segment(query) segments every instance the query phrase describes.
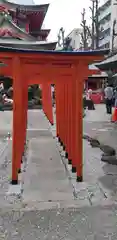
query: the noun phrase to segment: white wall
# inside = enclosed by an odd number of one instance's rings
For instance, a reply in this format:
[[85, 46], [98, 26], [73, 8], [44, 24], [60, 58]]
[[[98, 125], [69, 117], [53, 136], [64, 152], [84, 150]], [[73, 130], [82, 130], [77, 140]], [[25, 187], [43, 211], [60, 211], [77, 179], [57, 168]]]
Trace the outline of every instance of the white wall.
[[[111, 29], [110, 44], [110, 49], [112, 49], [112, 43], [113, 29], [113, 22], [115, 18], [117, 22], [117, 5], [115, 5], [113, 4], [116, 3], [117, 4], [117, 1], [116, 0], [112, 0], [111, 13]], [[115, 37], [114, 42], [114, 48], [117, 48], [117, 37]], [[117, 33], [117, 25], [116, 23], [115, 30]]]
[[73, 49], [79, 49], [80, 47], [81, 37], [80, 32], [81, 34], [81, 29], [73, 29], [73, 30], [68, 36], [70, 39], [71, 37], [71, 44], [69, 45], [71, 45]]

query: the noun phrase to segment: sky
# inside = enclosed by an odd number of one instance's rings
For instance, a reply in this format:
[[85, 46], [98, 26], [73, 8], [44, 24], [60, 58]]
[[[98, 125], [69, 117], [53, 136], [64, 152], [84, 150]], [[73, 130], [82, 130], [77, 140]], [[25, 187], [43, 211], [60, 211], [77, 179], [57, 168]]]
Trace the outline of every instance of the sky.
[[[60, 28], [63, 27], [65, 30], [65, 36], [66, 36], [75, 28], [76, 28], [80, 27], [81, 19], [81, 13], [83, 8], [85, 7], [86, 9], [87, 16], [86, 16], [89, 23], [90, 23], [90, 12], [89, 7], [91, 3], [91, 1], [89, 0], [34, 0], [36, 4], [41, 4], [50, 3], [49, 9], [47, 13], [46, 17], [44, 21], [44, 28], [48, 28], [52, 30], [51, 31], [48, 38], [49, 41], [53, 41], [57, 40], [57, 36]], [[106, 0], [100, 0], [100, 4], [104, 4], [102, 3]]]

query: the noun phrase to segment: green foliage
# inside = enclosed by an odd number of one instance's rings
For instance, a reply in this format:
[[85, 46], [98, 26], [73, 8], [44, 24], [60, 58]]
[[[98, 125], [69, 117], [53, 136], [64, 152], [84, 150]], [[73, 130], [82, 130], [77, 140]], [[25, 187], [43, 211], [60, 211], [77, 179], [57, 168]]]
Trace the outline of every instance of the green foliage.
[[29, 101], [34, 100], [35, 100], [35, 103], [38, 104], [40, 103], [40, 100], [42, 96], [41, 91], [41, 90], [37, 84], [35, 85], [31, 85], [28, 89], [28, 99]]
[[4, 89], [7, 90], [12, 86], [12, 79], [7, 77], [2, 77], [1, 75], [0, 80], [1, 81], [2, 81], [4, 85]]
[[71, 44], [70, 46], [71, 42], [71, 38], [68, 37], [65, 39], [64, 46], [63, 50], [66, 51], [73, 51]]
[[[33, 101], [37, 104], [40, 104], [41, 101], [40, 100], [42, 97], [41, 88], [40, 90], [39, 85], [35, 84], [36, 85], [31, 85], [28, 89], [28, 101], [30, 101], [35, 100]], [[13, 92], [12, 83], [12, 79], [7, 77], [1, 76], [0, 77], [0, 81], [3, 82], [4, 86], [4, 92], [8, 94], [7, 95], [11, 98], [13, 97]]]

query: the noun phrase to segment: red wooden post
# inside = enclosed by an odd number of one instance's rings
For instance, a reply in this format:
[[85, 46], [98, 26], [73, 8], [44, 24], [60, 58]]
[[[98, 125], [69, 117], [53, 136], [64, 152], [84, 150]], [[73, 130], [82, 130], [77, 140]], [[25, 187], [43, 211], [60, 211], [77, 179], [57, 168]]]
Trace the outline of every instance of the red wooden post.
[[63, 150], [65, 150], [66, 146], [66, 87], [64, 81], [64, 80], [63, 78], [61, 85], [61, 90], [63, 99], [62, 104], [63, 105], [62, 108], [62, 136]]
[[68, 154], [69, 148], [68, 142], [69, 132], [69, 119], [68, 108], [69, 110], [68, 101], [68, 80], [66, 83], [65, 89], [66, 87], [66, 107], [65, 105], [66, 111], [66, 123], [65, 121], [66, 127], [66, 151]]
[[22, 119], [23, 136], [22, 143], [22, 155], [24, 152], [24, 146], [26, 142], [26, 136], [27, 122], [27, 116], [28, 102], [28, 85], [26, 79], [25, 80], [22, 84], [23, 88], [22, 99], [23, 112]]
[[82, 150], [83, 152], [82, 145], [82, 130], [83, 132], [82, 125], [82, 121], [83, 117], [82, 113], [83, 109], [83, 102], [82, 98], [83, 90], [83, 82], [84, 84], [83, 74], [83, 72], [85, 77], [85, 72], [84, 74], [85, 69], [83, 68], [83, 64], [80, 64], [80, 69], [79, 66], [76, 66], [76, 154], [76, 162], [77, 162], [76, 166], [77, 176], [77, 180], [78, 182], [82, 182], [83, 178], [83, 165]]
[[53, 126], [53, 115], [52, 100], [51, 89], [51, 85], [48, 83], [43, 83], [42, 86], [42, 99], [43, 109], [48, 119]]
[[68, 160], [69, 165], [70, 164], [72, 164], [73, 158], [73, 147], [72, 149], [73, 143], [73, 137], [72, 139], [73, 135], [73, 88], [72, 77], [70, 80], [69, 90], [70, 102], [70, 137], [69, 141], [70, 147], [70, 152]]
[[51, 124], [53, 125], [54, 124], [53, 117], [53, 111], [52, 98], [51, 86], [52, 85], [48, 83], [46, 84], [47, 88], [47, 95], [48, 97], [46, 101], [47, 101], [47, 106], [48, 114], [48, 118]]
[[67, 122], [68, 124], [67, 113], [68, 104], [67, 99], [67, 82], [66, 84], [64, 79], [64, 130], [65, 140], [63, 141], [65, 141], [64, 145], [65, 145], [64, 149], [67, 153], [68, 152], [68, 148], [67, 141], [68, 133]]
[[59, 88], [58, 95], [59, 109], [59, 138], [61, 144], [62, 142], [62, 105], [61, 107], [62, 99], [61, 89], [60, 86], [60, 81], [57, 85], [58, 90]]
[[62, 104], [61, 102], [62, 108], [62, 144], [65, 151], [65, 133], [66, 135], [65, 131], [66, 127], [65, 129], [65, 112], [66, 114], [65, 110], [66, 112], [65, 107], [65, 88], [64, 79], [63, 79], [61, 84], [61, 88], [62, 100]]
[[22, 77], [21, 72], [20, 60], [18, 57], [14, 57], [13, 60], [12, 65], [13, 63], [13, 134], [12, 153], [12, 184], [17, 184], [18, 182], [18, 168], [20, 168], [22, 155], [22, 136], [23, 132], [22, 125], [22, 104], [22, 88], [21, 81]]
[[60, 143], [61, 143], [61, 138], [62, 140], [61, 135], [61, 128], [62, 114], [61, 115], [62, 111], [61, 105], [62, 103], [61, 99], [61, 95], [60, 80], [58, 79], [56, 79], [55, 90], [56, 107], [56, 136], [57, 136]]
[[68, 102], [68, 80], [65, 84], [65, 127], [66, 125], [65, 132], [65, 147], [66, 145], [65, 150], [66, 150], [66, 154], [68, 154], [69, 150], [68, 137], [69, 139], [69, 115], [68, 111], [69, 107]]
[[76, 97], [75, 103], [76, 101], [75, 110], [75, 162], [76, 166], [74, 167], [77, 169], [73, 169], [77, 172], [77, 180], [78, 182], [82, 182], [83, 180], [83, 155], [82, 140], [82, 136], [83, 128], [82, 124], [83, 120], [83, 113], [82, 115], [83, 109], [83, 96], [82, 98], [83, 92], [84, 80], [86, 76], [88, 76], [89, 71], [88, 68], [88, 63], [86, 66], [86, 63], [82, 61], [77, 65], [76, 65], [74, 69], [75, 85], [74, 83], [75, 89], [75, 99]]
[[43, 85], [41, 84], [40, 83], [40, 87], [42, 91], [42, 107], [45, 114], [45, 105], [44, 96]]
[[59, 131], [60, 126], [58, 125], [60, 125], [60, 121], [59, 108], [59, 87], [56, 81], [55, 88], [55, 96], [56, 108], [55, 112], [56, 116], [56, 135], [58, 138], [59, 140], [60, 129]]
[[68, 159], [68, 163], [71, 163], [72, 156], [71, 155], [71, 149], [72, 151], [71, 146], [71, 80], [69, 77], [67, 85], [68, 92], [66, 93], [68, 93], [67, 96], [67, 110], [68, 108], [67, 117], [67, 125], [68, 123], [67, 128], [68, 135], [67, 138], [68, 152], [66, 152], [66, 156]]
[[72, 172], [74, 172], [75, 174], [76, 170], [76, 134], [79, 134], [77, 133], [76, 132], [76, 86], [75, 71], [72, 77], [71, 90], [71, 103], [72, 101], [71, 110], [71, 147], [72, 163]]

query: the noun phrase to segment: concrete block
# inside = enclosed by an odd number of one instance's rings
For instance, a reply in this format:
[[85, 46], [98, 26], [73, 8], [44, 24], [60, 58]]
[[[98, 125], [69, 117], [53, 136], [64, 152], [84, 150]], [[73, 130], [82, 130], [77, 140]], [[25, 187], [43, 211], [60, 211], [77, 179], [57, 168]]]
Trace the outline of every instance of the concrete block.
[[22, 187], [22, 185], [20, 184], [16, 185], [10, 185], [8, 190], [7, 195], [12, 195], [17, 196], [21, 195]]

